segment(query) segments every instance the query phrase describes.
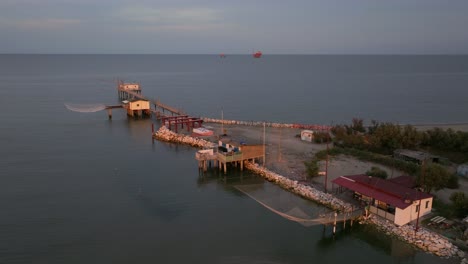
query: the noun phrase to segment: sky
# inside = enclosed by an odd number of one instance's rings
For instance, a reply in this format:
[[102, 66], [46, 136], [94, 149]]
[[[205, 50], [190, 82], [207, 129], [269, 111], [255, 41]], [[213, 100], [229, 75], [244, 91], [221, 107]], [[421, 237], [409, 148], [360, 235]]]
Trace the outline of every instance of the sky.
[[260, 49], [264, 54], [468, 54], [468, 0], [0, 0], [0, 53], [87, 54], [248, 54]]

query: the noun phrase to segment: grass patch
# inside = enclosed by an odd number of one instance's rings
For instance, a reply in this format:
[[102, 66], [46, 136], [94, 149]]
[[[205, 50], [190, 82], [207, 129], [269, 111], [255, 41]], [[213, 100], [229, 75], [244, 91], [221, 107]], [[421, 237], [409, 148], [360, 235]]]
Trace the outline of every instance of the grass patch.
[[436, 197], [434, 197], [433, 202], [433, 206], [432, 206], [434, 213], [435, 213], [440, 216], [442, 216], [448, 219], [450, 219], [454, 217], [454, 210], [451, 204], [447, 204], [442, 201]]

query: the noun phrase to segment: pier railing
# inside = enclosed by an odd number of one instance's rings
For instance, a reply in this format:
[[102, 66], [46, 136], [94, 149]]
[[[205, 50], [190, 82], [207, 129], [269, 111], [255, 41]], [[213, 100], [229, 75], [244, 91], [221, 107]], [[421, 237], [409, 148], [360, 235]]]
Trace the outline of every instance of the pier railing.
[[238, 152], [235, 154], [226, 154], [218, 152], [217, 154], [218, 160], [224, 163], [228, 162], [239, 161], [243, 160], [243, 156], [242, 152]]

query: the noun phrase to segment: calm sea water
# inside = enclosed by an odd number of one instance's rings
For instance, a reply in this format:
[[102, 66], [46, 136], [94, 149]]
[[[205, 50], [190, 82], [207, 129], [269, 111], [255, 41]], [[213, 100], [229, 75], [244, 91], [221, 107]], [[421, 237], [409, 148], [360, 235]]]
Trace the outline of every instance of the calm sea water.
[[[312, 263], [341, 263], [345, 261], [353, 263], [442, 263], [449, 262], [419, 251], [368, 228], [355, 226], [333, 237], [322, 226], [304, 227], [272, 213], [236, 189], [236, 185], [254, 183], [267, 193], [277, 191], [274, 186], [244, 171], [242, 183], [237, 175], [232, 175], [226, 182], [214, 175], [199, 178], [193, 148], [150, 141], [152, 120], [130, 120], [123, 112], [115, 111], [113, 120], [108, 122], [106, 112], [82, 113], [68, 111], [63, 103], [116, 103], [115, 79], [141, 82], [144, 94], [185, 110], [194, 115], [220, 117], [221, 109], [226, 119], [259, 120], [328, 124], [348, 121], [353, 117], [405, 123], [448, 123], [468, 121], [468, 56], [266, 56], [257, 60], [247, 56], [229, 56], [225, 59], [205, 55], [0, 55], [0, 227], [0, 263]], [[310, 208], [320, 208], [309, 202]]]

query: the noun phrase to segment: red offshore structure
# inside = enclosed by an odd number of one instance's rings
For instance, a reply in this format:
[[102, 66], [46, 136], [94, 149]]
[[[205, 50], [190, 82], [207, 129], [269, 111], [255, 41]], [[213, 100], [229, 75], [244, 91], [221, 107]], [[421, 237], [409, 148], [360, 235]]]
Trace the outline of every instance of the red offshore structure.
[[260, 58], [262, 56], [262, 52], [260, 51], [256, 51], [258, 52], [253, 53], [253, 57], [256, 58]]

